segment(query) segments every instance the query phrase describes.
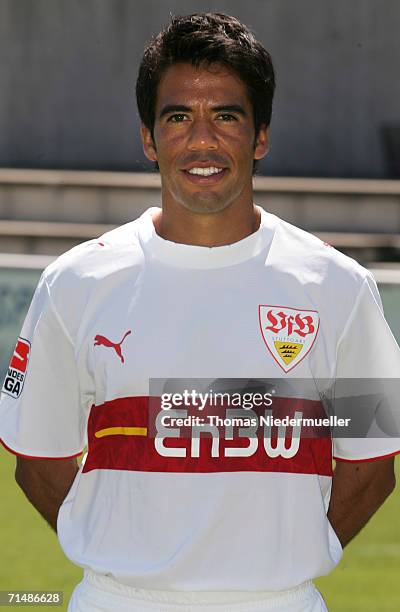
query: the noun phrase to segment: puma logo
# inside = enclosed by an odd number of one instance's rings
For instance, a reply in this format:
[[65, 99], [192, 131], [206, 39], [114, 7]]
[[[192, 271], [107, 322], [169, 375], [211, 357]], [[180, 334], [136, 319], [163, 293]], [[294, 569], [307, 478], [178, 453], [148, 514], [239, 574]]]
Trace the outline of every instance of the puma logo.
[[104, 336], [100, 335], [96, 335], [94, 341], [94, 346], [100, 346], [110, 347], [114, 349], [120, 358], [122, 363], [124, 363], [124, 358], [122, 354], [121, 346], [127, 336], [131, 334], [131, 330], [128, 330], [124, 335], [122, 339], [119, 343], [114, 343]]

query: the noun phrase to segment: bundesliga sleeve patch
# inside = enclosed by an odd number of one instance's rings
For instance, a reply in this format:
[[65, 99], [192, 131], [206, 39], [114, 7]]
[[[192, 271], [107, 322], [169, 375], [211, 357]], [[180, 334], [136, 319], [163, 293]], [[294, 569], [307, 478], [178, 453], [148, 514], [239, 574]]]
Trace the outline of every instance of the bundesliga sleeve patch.
[[310, 351], [315, 341], [319, 328], [319, 316], [317, 311], [269, 305], [259, 305], [259, 320], [261, 332], [266, 346], [269, 352], [279, 366], [286, 372], [288, 372], [298, 365], [307, 355]]
[[2, 392], [16, 399], [21, 395], [23, 387], [27, 369], [31, 347], [30, 341], [20, 337], [18, 340], [6, 374], [2, 389]]

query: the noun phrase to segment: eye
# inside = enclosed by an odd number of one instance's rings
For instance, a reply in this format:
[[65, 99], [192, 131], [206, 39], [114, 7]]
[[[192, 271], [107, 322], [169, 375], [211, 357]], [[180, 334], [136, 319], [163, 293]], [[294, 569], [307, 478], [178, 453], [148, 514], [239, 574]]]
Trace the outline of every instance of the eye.
[[171, 115], [168, 119], [167, 121], [169, 122], [173, 122], [180, 123], [186, 120], [187, 120], [187, 115], [186, 115], [182, 113], [176, 113], [178, 114]]
[[233, 115], [228, 113], [224, 113], [219, 115], [218, 114], [218, 119], [223, 121], [226, 122], [237, 121], [236, 117]]

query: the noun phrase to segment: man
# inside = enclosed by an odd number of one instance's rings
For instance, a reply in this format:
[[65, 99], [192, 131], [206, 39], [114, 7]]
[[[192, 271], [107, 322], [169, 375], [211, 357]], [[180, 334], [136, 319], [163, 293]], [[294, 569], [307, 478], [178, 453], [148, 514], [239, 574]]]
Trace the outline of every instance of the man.
[[[162, 209], [150, 209], [139, 219], [71, 250], [46, 269], [38, 286], [6, 378], [1, 406], [1, 438], [17, 456], [16, 479], [28, 498], [56, 530], [66, 555], [86, 571], [70, 602], [70, 611], [281, 610], [286, 612], [327, 610], [311, 579], [329, 572], [339, 561], [342, 551], [394, 488], [393, 455], [399, 451], [399, 441], [389, 436], [371, 439], [336, 438], [333, 445], [337, 465], [332, 479], [332, 439], [325, 436], [308, 436], [298, 428], [276, 431], [265, 421], [263, 429], [250, 420], [238, 429], [203, 417], [212, 403], [211, 385], [207, 383], [207, 401], [199, 407], [200, 391], [184, 381], [212, 381], [225, 387], [240, 381], [278, 380], [278, 392], [249, 393], [253, 403], [247, 414], [254, 416], [320, 414], [321, 402], [338, 379], [397, 377], [400, 353], [383, 317], [375, 283], [360, 265], [253, 204], [252, 166], [268, 152], [268, 134], [275, 81], [270, 56], [241, 22], [223, 14], [199, 14], [175, 18], [147, 47], [138, 73], [137, 96], [145, 155], [159, 166], [162, 182]], [[87, 445], [88, 453], [79, 470], [76, 458]], [[223, 414], [237, 415], [240, 410], [230, 407]], [[160, 408], [159, 396], [170, 403]]]

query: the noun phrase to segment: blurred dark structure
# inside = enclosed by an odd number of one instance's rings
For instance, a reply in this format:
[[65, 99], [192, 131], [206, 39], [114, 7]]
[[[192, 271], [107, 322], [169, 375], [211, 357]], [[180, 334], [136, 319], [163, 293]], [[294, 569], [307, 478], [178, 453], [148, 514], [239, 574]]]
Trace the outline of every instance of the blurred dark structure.
[[395, 178], [400, 178], [400, 122], [396, 124], [383, 126], [382, 131], [385, 150], [388, 165], [391, 176]]
[[259, 167], [262, 175], [379, 178], [399, 176], [398, 132], [382, 132], [381, 125], [393, 125], [400, 122], [400, 39], [398, 32], [400, 5], [399, 0], [324, 0], [253, 0], [245, 4], [239, 0], [221, 0], [217, 3], [188, 0], [18, 0], [0, 0], [0, 166], [15, 168], [90, 169], [147, 171], [152, 167], [144, 159], [139, 140], [134, 88], [137, 68], [145, 42], [169, 20], [170, 14], [217, 10], [233, 14], [250, 26], [272, 54], [277, 70], [278, 84], [272, 124], [271, 152]]

